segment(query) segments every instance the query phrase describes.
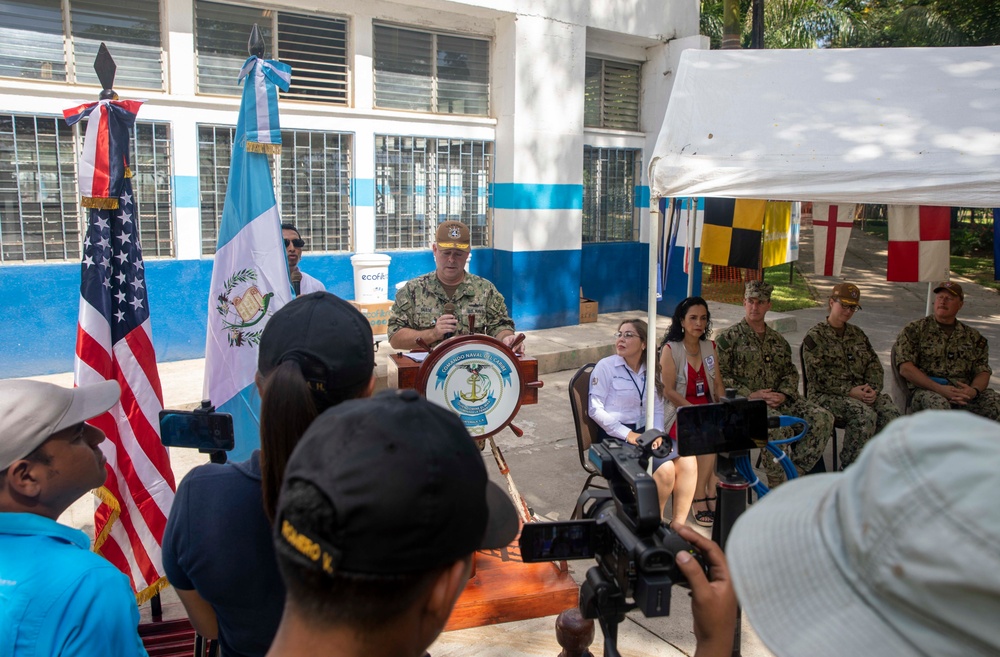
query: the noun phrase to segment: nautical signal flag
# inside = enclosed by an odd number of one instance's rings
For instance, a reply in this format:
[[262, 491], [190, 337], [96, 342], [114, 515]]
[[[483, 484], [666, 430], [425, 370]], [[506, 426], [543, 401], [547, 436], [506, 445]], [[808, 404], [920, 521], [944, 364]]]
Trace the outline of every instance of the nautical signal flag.
[[770, 201], [766, 204], [763, 234], [762, 261], [762, 268], [777, 266], [798, 259], [798, 235], [799, 213], [795, 203], [782, 201]]
[[759, 268], [763, 228], [767, 201], [760, 200], [713, 198], [706, 198], [700, 257], [701, 263], [755, 269]]
[[888, 210], [889, 244], [888, 253], [887, 281], [899, 282], [929, 282], [949, 279], [950, 270], [950, 230], [951, 208], [941, 206], [915, 206], [889, 205]]
[[813, 203], [814, 259], [814, 274], [824, 276], [840, 276], [842, 269], [848, 243], [850, 238], [857, 206], [853, 204], [836, 205], [817, 203]]

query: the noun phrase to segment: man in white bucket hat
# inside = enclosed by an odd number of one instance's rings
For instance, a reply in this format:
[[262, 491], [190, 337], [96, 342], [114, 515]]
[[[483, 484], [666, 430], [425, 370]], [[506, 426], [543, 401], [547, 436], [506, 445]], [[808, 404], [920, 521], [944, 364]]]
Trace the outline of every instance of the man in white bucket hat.
[[1000, 505], [996, 501], [1000, 478], [1000, 424], [965, 412], [935, 410], [897, 419], [871, 441], [854, 464], [844, 472], [809, 476], [780, 487], [739, 518], [726, 546], [731, 573], [739, 601], [764, 644], [779, 657], [808, 655], [815, 657], [914, 655], [970, 657], [1000, 654]]

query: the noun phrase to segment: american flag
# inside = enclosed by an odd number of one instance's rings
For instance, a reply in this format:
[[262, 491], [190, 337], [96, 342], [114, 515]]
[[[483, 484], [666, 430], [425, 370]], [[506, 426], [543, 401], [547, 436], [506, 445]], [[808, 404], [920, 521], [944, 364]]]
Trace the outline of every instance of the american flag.
[[127, 164], [128, 138], [141, 102], [104, 100], [64, 111], [68, 124], [89, 116], [81, 173], [92, 169], [93, 179], [102, 181], [101, 185], [82, 185], [85, 205], [92, 208], [83, 246], [80, 301], [74, 378], [77, 386], [110, 379], [117, 380], [122, 390], [120, 402], [106, 413], [90, 421], [108, 436], [101, 448], [106, 457], [108, 475], [103, 487], [96, 492], [101, 501], [95, 513], [95, 549], [128, 576], [140, 604], [150, 598], [167, 583], [162, 573], [160, 544], [176, 486], [166, 450], [160, 442], [158, 416], [163, 404], [150, 327], [150, 315], [145, 274], [138, 231], [135, 199]]

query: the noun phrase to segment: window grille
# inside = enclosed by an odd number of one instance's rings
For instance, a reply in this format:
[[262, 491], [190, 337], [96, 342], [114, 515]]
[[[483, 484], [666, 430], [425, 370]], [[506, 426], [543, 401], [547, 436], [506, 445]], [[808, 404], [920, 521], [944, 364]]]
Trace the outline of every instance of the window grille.
[[448, 220], [458, 220], [470, 226], [472, 246], [490, 246], [490, 185], [493, 173], [493, 144], [489, 141], [384, 135], [376, 135], [376, 249], [426, 248], [433, 239], [438, 223]]
[[347, 106], [349, 97], [348, 22], [343, 19], [328, 18], [314, 14], [300, 14], [197, 0], [195, 4], [196, 49], [199, 93], [227, 95], [239, 95], [242, 89], [237, 82], [237, 74], [247, 57], [247, 40], [253, 25], [258, 24], [266, 44], [265, 57], [278, 59], [292, 67], [291, 87], [288, 92], [280, 92], [282, 97]]
[[[39, 262], [76, 260], [80, 258], [81, 229], [90, 214], [81, 208], [76, 165], [82, 145], [82, 129], [79, 142], [61, 117], [0, 114], [0, 262]], [[145, 255], [173, 256], [173, 228], [170, 173], [171, 169], [169, 128], [168, 124], [136, 121], [130, 143], [130, 159], [139, 218], [138, 227]]]
[[105, 42], [117, 65], [116, 88], [163, 89], [160, 9], [158, 0], [132, 0], [126, 3], [109, 4], [95, 0], [3, 0], [0, 8], [0, 76], [48, 80], [99, 85], [93, 66], [100, 43]]
[[641, 64], [630, 63], [587, 57], [585, 79], [585, 127], [591, 127], [639, 131], [640, 77]]
[[[343, 133], [296, 130], [282, 130], [282, 152], [277, 158], [270, 158], [276, 197], [283, 222], [295, 224], [306, 241], [306, 251], [346, 251], [352, 248], [352, 224], [353, 210], [350, 202], [351, 156], [351, 136]], [[202, 253], [209, 255], [215, 253], [228, 180], [235, 128], [227, 126], [199, 125], [199, 167], [202, 231]]]
[[490, 42], [486, 40], [420, 31], [375, 24], [374, 33], [375, 102], [376, 107], [448, 114], [487, 116], [489, 112], [489, 58]]
[[582, 242], [595, 242], [636, 241], [638, 237], [637, 209], [635, 205], [635, 189], [638, 181], [641, 152], [637, 149], [614, 149], [585, 146], [583, 181], [584, 192]]

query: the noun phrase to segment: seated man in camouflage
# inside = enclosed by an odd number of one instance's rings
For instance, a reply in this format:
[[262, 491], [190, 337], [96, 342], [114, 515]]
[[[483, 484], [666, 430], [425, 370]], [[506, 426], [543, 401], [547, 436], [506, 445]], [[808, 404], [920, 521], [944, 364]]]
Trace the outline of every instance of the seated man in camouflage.
[[907, 380], [912, 395], [911, 406], [913, 410], [960, 408], [1000, 422], [1000, 394], [988, 387], [992, 371], [989, 364], [989, 349], [987, 340], [976, 330], [957, 320], [957, 315], [964, 304], [964, 292], [959, 283], [941, 282], [934, 290], [936, 295], [932, 315], [912, 322], [901, 331], [893, 347], [893, 351], [900, 375]]
[[880, 361], [864, 332], [848, 322], [860, 308], [860, 289], [851, 283], [840, 283], [834, 287], [828, 303], [829, 313], [826, 320], [810, 329], [803, 340], [803, 359], [808, 399], [830, 411], [846, 430], [840, 454], [841, 463], [844, 468], [853, 463], [869, 439], [900, 415], [890, 396], [883, 392], [884, 372]]
[[466, 225], [458, 221], [445, 221], [438, 226], [435, 242], [432, 246], [435, 262], [435, 271], [410, 280], [397, 292], [390, 313], [387, 332], [390, 345], [397, 350], [417, 348], [417, 338], [432, 347], [445, 338], [470, 332], [469, 316], [474, 315], [475, 332], [489, 335], [510, 344], [514, 341], [514, 324], [509, 314], [504, 298], [492, 283], [485, 279], [465, 271], [465, 266], [470, 254], [470, 231]]
[[[833, 415], [823, 408], [800, 397], [798, 393], [799, 375], [792, 361], [790, 345], [779, 333], [765, 324], [765, 317], [771, 306], [772, 285], [763, 281], [751, 281], [746, 284], [744, 302], [745, 318], [735, 325], [721, 332], [716, 339], [719, 357], [719, 366], [725, 387], [736, 389], [738, 395], [753, 399], [762, 399], [767, 403], [769, 416], [785, 415], [803, 418], [810, 424], [809, 430], [805, 437], [785, 448], [800, 475], [822, 470], [822, 457], [833, 430]], [[785, 479], [780, 466], [771, 458], [764, 457], [764, 466], [768, 476], [769, 486], [773, 487]], [[769, 434], [771, 441], [792, 436], [790, 428], [772, 430]]]

